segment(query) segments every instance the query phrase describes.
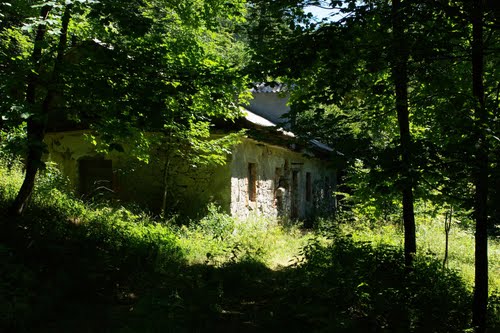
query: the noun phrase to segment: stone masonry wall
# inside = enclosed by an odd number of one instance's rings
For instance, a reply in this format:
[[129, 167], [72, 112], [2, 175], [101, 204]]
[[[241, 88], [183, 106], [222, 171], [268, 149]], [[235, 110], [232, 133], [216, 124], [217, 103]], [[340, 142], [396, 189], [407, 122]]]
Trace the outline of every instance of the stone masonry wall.
[[[294, 218], [303, 219], [312, 215], [319, 213], [320, 209], [333, 211], [335, 205], [333, 191], [335, 184], [335, 172], [326, 166], [325, 162], [281, 147], [273, 146], [249, 139], [246, 139], [234, 149], [231, 164], [231, 215], [245, 218], [252, 214], [271, 217]], [[252, 201], [249, 191], [251, 187], [249, 183], [249, 162], [256, 165], [256, 200]], [[310, 173], [311, 185], [309, 201], [307, 199], [306, 173]], [[279, 198], [281, 190], [282, 200]]]

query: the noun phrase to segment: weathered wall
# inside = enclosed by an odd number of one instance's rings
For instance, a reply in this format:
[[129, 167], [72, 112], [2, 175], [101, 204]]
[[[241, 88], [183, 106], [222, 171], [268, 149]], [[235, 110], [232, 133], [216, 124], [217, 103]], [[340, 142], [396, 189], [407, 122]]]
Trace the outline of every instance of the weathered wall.
[[[93, 145], [85, 140], [82, 131], [50, 133], [45, 138], [49, 152], [48, 159], [57, 163], [63, 172], [69, 179], [74, 188], [79, 189], [79, 160], [92, 158], [107, 159], [112, 160], [113, 178], [112, 190], [114, 199], [135, 202], [155, 212], [159, 212], [161, 208], [164, 189], [163, 181], [164, 175], [164, 164], [158, 155], [151, 160], [156, 161], [148, 164], [139, 161], [125, 153], [113, 152], [105, 156], [97, 154]], [[229, 213], [230, 201], [230, 188], [229, 184], [230, 174], [229, 163], [225, 166], [208, 166], [194, 167], [183, 161], [176, 161], [171, 163], [168, 192], [167, 210], [175, 210], [186, 216], [194, 216], [204, 210], [208, 203], [213, 202]]]
[[[334, 209], [334, 198], [332, 190], [335, 186], [335, 172], [322, 161], [314, 158], [307, 157], [302, 154], [280, 147], [264, 144], [250, 139], [246, 139], [235, 148], [232, 156], [231, 167], [231, 214], [235, 216], [244, 217], [254, 214], [274, 217], [279, 216], [284, 217], [303, 218], [320, 213], [320, 210], [330, 211]], [[255, 163], [257, 171], [256, 189], [257, 193], [255, 202], [250, 200], [249, 192], [248, 163]], [[311, 186], [312, 194], [310, 201], [306, 201], [306, 175], [309, 171], [312, 182]], [[284, 190], [282, 206], [280, 210], [277, 194], [280, 178], [282, 182], [281, 186]], [[294, 181], [294, 171], [296, 176]]]
[[[320, 213], [322, 209], [327, 212], [334, 209], [334, 197], [331, 190], [335, 187], [335, 172], [326, 166], [324, 162], [281, 147], [265, 144], [249, 139], [244, 139], [241, 144], [237, 145], [225, 166], [192, 167], [184, 161], [174, 161], [170, 170], [167, 207], [185, 216], [195, 216], [203, 211], [209, 202], [220, 206], [222, 210], [238, 217], [246, 217], [253, 213], [264, 216], [302, 218]], [[113, 152], [106, 156], [97, 154], [92, 144], [85, 140], [82, 131], [47, 134], [46, 140], [49, 150], [49, 159], [57, 163], [76, 189], [79, 189], [79, 160], [93, 158], [112, 160], [113, 183], [111, 188], [114, 199], [135, 202], [156, 212], [160, 211], [163, 195], [164, 162], [154, 162], [145, 165], [125, 153]], [[256, 201], [249, 200], [248, 163], [256, 163]], [[306, 201], [306, 173], [310, 173], [312, 182], [312, 196], [310, 201]], [[282, 200], [277, 199], [278, 186], [281, 178], [281, 188]], [[151, 160], [162, 161], [157, 156]]]
[[248, 106], [246, 106], [247, 109], [259, 115], [276, 124], [280, 124], [286, 122], [286, 118], [282, 118], [286, 113], [290, 111], [290, 107], [287, 105], [289, 97], [288, 95], [282, 96], [278, 94], [272, 93], [261, 93], [255, 92], [251, 95], [254, 97], [250, 101]]

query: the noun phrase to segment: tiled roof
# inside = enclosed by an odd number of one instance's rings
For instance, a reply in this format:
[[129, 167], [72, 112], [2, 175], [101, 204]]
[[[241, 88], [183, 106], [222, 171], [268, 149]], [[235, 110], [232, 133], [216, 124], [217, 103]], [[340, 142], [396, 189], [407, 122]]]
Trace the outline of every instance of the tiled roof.
[[280, 83], [255, 83], [252, 89], [251, 90], [252, 93], [277, 93], [286, 91], [286, 87], [284, 84]]

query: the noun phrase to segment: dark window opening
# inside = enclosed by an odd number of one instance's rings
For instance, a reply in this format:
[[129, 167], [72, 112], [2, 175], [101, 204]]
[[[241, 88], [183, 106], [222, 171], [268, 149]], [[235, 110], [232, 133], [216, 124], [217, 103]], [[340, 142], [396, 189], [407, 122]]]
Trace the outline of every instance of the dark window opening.
[[283, 182], [282, 177], [282, 169], [278, 167], [279, 168], [275, 168], [275, 188], [277, 188], [281, 186], [283, 186], [284, 185], [279, 183], [282, 182]]
[[312, 197], [312, 185], [311, 174], [310, 172], [306, 172], [306, 201], [309, 202], [311, 201]]
[[112, 161], [110, 160], [89, 159], [79, 160], [79, 183], [80, 193], [90, 197], [98, 195], [110, 195], [113, 191], [113, 180]]
[[248, 163], [248, 191], [249, 201], [255, 202], [256, 201], [257, 193], [257, 167], [256, 163]]

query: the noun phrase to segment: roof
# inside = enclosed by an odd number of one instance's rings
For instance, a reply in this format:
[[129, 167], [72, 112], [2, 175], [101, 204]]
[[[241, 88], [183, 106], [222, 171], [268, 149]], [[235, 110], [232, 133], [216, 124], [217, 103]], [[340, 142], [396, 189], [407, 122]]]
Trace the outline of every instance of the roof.
[[[288, 92], [287, 88], [284, 84], [278, 83], [255, 83], [251, 91], [254, 97], [246, 107], [242, 109], [245, 120], [258, 127], [269, 128], [273, 127], [284, 136], [291, 138], [296, 138], [295, 134], [288, 130], [289, 126], [287, 115], [290, 110], [288, 103], [289, 94], [279, 94]], [[314, 139], [309, 141], [311, 148], [324, 153], [330, 153], [335, 151], [333, 148], [317, 140]]]
[[255, 86], [250, 90], [253, 93], [275, 93], [286, 92], [287, 88], [284, 84], [280, 83], [257, 83], [253, 85]]
[[293, 132], [287, 131], [280, 127], [277, 127], [277, 124], [263, 117], [256, 114], [245, 108], [241, 107], [241, 109], [244, 115], [244, 118], [251, 123], [258, 126], [265, 127], [276, 127], [276, 130], [286, 136], [294, 138], [295, 136]]
[[320, 141], [313, 139], [309, 142], [314, 146], [320, 149], [330, 152], [334, 152], [334, 149], [327, 145], [320, 142]]
[[254, 124], [259, 126], [268, 127], [276, 126], [276, 124], [267, 119], [252, 112], [245, 108], [241, 107], [241, 111], [243, 112], [245, 119]]

